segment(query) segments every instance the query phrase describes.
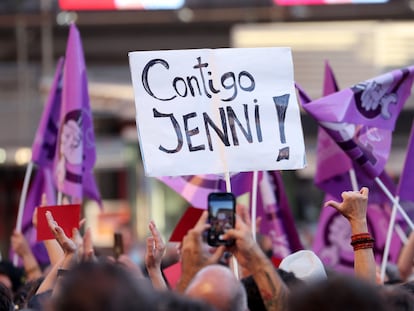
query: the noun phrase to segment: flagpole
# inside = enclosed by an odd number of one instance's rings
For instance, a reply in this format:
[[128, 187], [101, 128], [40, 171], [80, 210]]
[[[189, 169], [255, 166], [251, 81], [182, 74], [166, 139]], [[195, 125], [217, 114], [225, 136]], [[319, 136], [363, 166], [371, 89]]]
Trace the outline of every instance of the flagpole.
[[[231, 257], [232, 259], [233, 272], [237, 279], [239, 279], [240, 278], [239, 273], [238, 263], [237, 260], [234, 255]], [[225, 173], [226, 191], [229, 192], [231, 192], [231, 185], [230, 178], [230, 174], [228, 171], [226, 172]]]
[[349, 171], [349, 175], [353, 191], [358, 191], [359, 189], [357, 180], [356, 175], [354, 168], [351, 168]]
[[412, 230], [414, 230], [414, 225], [411, 220], [406, 213], [394, 196], [393, 196], [384, 184], [379, 177], [375, 177], [375, 181], [380, 187], [390, 200], [393, 204], [398, 210]]
[[[27, 164], [23, 186], [20, 198], [18, 212], [16, 224], [16, 231], [21, 232], [22, 222], [26, 200], [30, 179], [33, 168], [33, 162], [31, 161]], [[16, 266], [18, 265], [18, 255], [14, 253], [13, 260], [13, 265]]]
[[251, 223], [253, 238], [256, 242], [256, 232], [257, 228], [256, 227], [257, 207], [257, 201], [258, 171], [256, 170], [254, 171], [253, 172], [252, 190], [251, 207]]
[[406, 244], [408, 242], [408, 238], [406, 234], [404, 232], [400, 225], [397, 223], [395, 226], [395, 230], [397, 234], [403, 243], [404, 244]]
[[58, 191], [57, 204], [58, 205], [62, 205], [63, 195], [62, 191]]
[[[392, 237], [393, 229], [395, 222], [397, 207], [396, 209], [396, 204], [393, 204], [390, 220], [387, 233], [385, 246], [382, 261], [380, 273], [380, 279], [383, 284], [384, 281], [386, 269], [386, 265], [388, 260], [389, 251]], [[396, 196], [395, 199], [398, 203], [399, 201], [399, 196]]]

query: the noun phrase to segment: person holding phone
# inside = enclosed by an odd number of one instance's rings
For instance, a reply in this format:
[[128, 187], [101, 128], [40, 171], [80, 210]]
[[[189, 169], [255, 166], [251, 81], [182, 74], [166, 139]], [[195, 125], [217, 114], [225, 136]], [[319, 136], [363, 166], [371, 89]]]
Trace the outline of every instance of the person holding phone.
[[[251, 224], [250, 217], [247, 210], [241, 206], [237, 206], [235, 217], [235, 224], [234, 228], [229, 229], [219, 238], [224, 241], [234, 240], [231, 246], [221, 245], [214, 249], [210, 253], [206, 252], [203, 243], [203, 235], [212, 225], [207, 223], [208, 217], [208, 211], [203, 212], [195, 227], [188, 231], [182, 242], [181, 254], [182, 274], [176, 288], [180, 292], [185, 293], [189, 286], [195, 286], [193, 282], [208, 283], [212, 278], [195, 277], [200, 270], [209, 265], [218, 263], [223, 254], [226, 250], [231, 252], [236, 258], [240, 266], [241, 266], [250, 272], [256, 283], [265, 306], [269, 310], [273, 310], [278, 311], [287, 310], [288, 289], [277, 273], [272, 263], [266, 256], [254, 240], [251, 230]], [[209, 288], [217, 293], [208, 296], [218, 299], [230, 299], [233, 297], [222, 297], [223, 287], [227, 283], [219, 278], [214, 284], [210, 284]], [[192, 297], [196, 297], [197, 293], [192, 292]], [[223, 273], [221, 277], [227, 277]], [[204, 276], [209, 276], [205, 272]]]

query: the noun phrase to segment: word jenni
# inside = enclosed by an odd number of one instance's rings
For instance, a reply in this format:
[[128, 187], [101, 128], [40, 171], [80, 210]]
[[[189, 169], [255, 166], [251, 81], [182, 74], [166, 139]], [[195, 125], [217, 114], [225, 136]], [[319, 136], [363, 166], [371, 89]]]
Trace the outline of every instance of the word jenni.
[[[200, 134], [199, 128], [190, 126], [191, 119], [197, 123], [203, 124], [208, 145], [209, 150], [213, 152], [213, 142], [212, 135], [214, 132], [224, 146], [230, 146], [229, 127], [234, 147], [239, 145], [239, 140], [236, 128], [240, 128], [239, 129], [248, 143], [252, 143], [255, 137], [259, 143], [263, 141], [260, 120], [259, 109], [259, 105], [254, 105], [254, 122], [250, 121], [248, 109], [248, 105], [243, 104], [244, 114], [242, 117], [244, 126], [236, 115], [232, 107], [228, 106], [224, 108], [219, 108], [220, 124], [215, 124], [208, 114], [204, 112], [200, 117], [195, 111], [182, 116], [184, 126], [183, 130], [173, 113], [162, 113], [153, 108], [153, 114], [155, 118], [169, 118], [176, 135], [176, 143], [172, 142], [175, 146], [172, 148], [167, 148], [161, 145], [157, 148], [166, 153], [176, 153], [180, 151], [184, 144], [184, 134], [186, 139], [187, 145], [190, 152], [205, 150], [206, 148], [205, 144], [193, 146], [192, 137]], [[253, 136], [253, 132], [251, 128], [251, 123], [253, 123], [256, 131], [256, 137]]]
[[[190, 75], [185, 77], [176, 76], [170, 83], [172, 87], [170, 94], [163, 94], [158, 90], [154, 89], [153, 84], [149, 77], [150, 70], [157, 66], [163, 66], [167, 71], [171, 67], [165, 59], [153, 59], [146, 64], [143, 70], [141, 79], [145, 91], [152, 97], [162, 101], [170, 101], [174, 99], [178, 96], [184, 98], [188, 96], [196, 97], [204, 95], [209, 98], [212, 98], [213, 94], [218, 94], [224, 89], [231, 93], [229, 96], [220, 98], [222, 102], [228, 102], [233, 100], [238, 96], [239, 89], [246, 92], [252, 92], [255, 88], [255, 81], [253, 76], [247, 71], [240, 71], [237, 75], [233, 72], [227, 72], [222, 74], [220, 78], [220, 86], [215, 85], [212, 76], [212, 72], [206, 69], [210, 65], [206, 62], [202, 62], [201, 57], [197, 57], [197, 64], [193, 65], [193, 69], [198, 70], [198, 77], [194, 75]], [[161, 82], [157, 81], [158, 85]], [[158, 76], [157, 80], [161, 78]]]

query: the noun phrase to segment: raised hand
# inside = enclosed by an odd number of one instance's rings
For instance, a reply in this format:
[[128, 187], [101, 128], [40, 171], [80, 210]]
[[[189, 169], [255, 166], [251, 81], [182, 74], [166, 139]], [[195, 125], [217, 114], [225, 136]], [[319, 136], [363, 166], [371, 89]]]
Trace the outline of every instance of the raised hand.
[[151, 233], [151, 236], [147, 237], [146, 244], [145, 264], [148, 270], [153, 269], [157, 269], [159, 270], [161, 266], [161, 262], [165, 252], [166, 246], [153, 220], [149, 224], [149, 229]]

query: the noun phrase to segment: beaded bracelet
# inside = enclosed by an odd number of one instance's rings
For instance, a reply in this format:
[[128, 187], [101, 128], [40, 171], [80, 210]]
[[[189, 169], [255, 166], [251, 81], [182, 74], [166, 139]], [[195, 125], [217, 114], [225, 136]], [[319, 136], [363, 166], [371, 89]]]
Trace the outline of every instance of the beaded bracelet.
[[371, 233], [359, 233], [361, 234], [356, 234], [351, 236], [351, 243], [350, 243], [353, 247], [354, 251], [362, 249], [366, 249], [373, 248], [375, 240], [374, 240], [370, 234]]

